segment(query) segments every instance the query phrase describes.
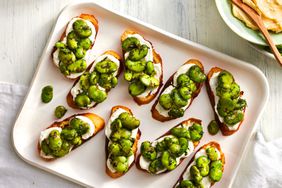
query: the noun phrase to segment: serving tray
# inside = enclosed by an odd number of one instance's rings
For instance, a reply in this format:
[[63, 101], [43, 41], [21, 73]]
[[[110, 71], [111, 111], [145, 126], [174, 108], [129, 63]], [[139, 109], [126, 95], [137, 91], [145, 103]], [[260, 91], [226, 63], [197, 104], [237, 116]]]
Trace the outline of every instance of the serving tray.
[[[120, 77], [118, 86], [110, 92], [107, 100], [93, 109], [84, 111], [90, 111], [101, 116], [107, 121], [110, 114], [111, 107], [119, 104], [127, 106], [132, 109], [137, 118], [141, 119], [141, 127], [142, 135], [139, 144], [146, 140], [153, 140], [180, 122], [191, 117], [202, 119], [205, 133], [203, 138], [198, 148], [209, 141], [213, 140], [219, 142], [226, 156], [225, 171], [222, 180], [214, 187], [227, 187], [231, 186], [248, 142], [264, 109], [269, 94], [268, 83], [262, 72], [254, 66], [174, 35], [138, 20], [104, 8], [92, 2], [69, 4], [60, 14], [44, 50], [23, 106], [15, 123], [12, 135], [15, 151], [23, 160], [32, 165], [82, 185], [100, 188], [113, 187], [118, 188], [135, 187], [172, 187], [191, 158], [187, 158], [177, 169], [169, 173], [157, 176], [150, 175], [138, 170], [134, 167], [125, 175], [118, 179], [112, 179], [105, 174], [105, 136], [103, 131], [68, 155], [52, 162], [43, 161], [38, 155], [36, 147], [40, 131], [44, 129], [55, 120], [53, 113], [56, 106], [61, 104], [67, 106], [65, 98], [73, 83], [62, 76], [52, 62], [51, 55], [54, 44], [60, 37], [70, 19], [82, 13], [94, 14], [99, 22], [99, 30], [94, 48], [97, 55], [109, 49], [115, 50], [121, 54], [120, 37], [125, 29], [132, 29], [137, 31], [153, 43], [156, 50], [162, 57], [164, 68], [164, 82], [173, 73], [187, 60], [191, 58], [197, 58], [203, 63], [206, 73], [212, 66], [218, 66], [232, 72], [245, 94], [248, 104], [245, 121], [237, 133], [227, 138], [220, 133], [215, 136], [210, 136], [207, 131], [207, 124], [214, 118], [212, 109], [204, 86], [201, 92], [182, 118], [163, 123], [157, 121], [152, 118], [150, 111], [153, 101], [149, 105], [138, 106], [128, 94], [126, 81]], [[49, 104], [42, 104], [40, 97], [41, 89], [46, 85], [52, 85], [54, 89], [54, 98]], [[69, 108], [66, 117], [82, 111]]]

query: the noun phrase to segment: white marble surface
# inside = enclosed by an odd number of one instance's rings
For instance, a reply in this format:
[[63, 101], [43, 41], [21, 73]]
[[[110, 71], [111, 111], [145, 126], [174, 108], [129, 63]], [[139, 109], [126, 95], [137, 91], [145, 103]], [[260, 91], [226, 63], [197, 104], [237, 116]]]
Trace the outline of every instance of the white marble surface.
[[[281, 124], [282, 120], [282, 68], [277, 65], [274, 61], [262, 55], [250, 47], [248, 43], [232, 32], [225, 24], [217, 11], [214, 1], [210, 0], [111, 0], [97, 0], [96, 2], [113, 9], [132, 16], [190, 40], [200, 43], [209, 47], [245, 61], [252, 63], [263, 71], [268, 79], [270, 87], [270, 99], [260, 122], [260, 128], [268, 141], [282, 136], [282, 128]], [[69, 0], [0, 0], [0, 59], [2, 68], [0, 70], [0, 81], [29, 85], [50, 32], [55, 21], [61, 9], [66, 5], [72, 1]]]

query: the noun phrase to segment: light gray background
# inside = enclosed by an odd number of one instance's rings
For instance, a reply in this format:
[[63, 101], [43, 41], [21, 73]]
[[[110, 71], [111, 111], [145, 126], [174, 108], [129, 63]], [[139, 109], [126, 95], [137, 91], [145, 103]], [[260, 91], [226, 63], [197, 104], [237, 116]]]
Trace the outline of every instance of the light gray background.
[[[209, 47], [253, 64], [262, 70], [268, 79], [270, 87], [270, 99], [260, 122], [260, 128], [268, 141], [282, 136], [282, 109], [281, 105], [282, 101], [282, 68], [278, 66], [276, 62], [264, 56], [255, 50], [251, 48], [249, 44], [231, 31], [225, 24], [217, 11], [214, 0], [95, 0], [99, 3], [107, 7], [132, 16], [187, 39], [194, 41]], [[0, 74], [0, 81], [10, 82], [20, 84], [29, 85], [51, 30], [59, 13], [62, 8], [72, 1], [68, 0], [0, 0], [0, 59], [1, 63]]]

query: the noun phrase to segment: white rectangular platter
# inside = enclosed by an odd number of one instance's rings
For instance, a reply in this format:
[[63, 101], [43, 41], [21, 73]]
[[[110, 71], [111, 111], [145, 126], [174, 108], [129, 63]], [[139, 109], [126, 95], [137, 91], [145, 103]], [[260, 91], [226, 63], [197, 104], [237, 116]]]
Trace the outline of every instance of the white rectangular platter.
[[[150, 109], [153, 103], [139, 107], [128, 94], [126, 81], [120, 77], [118, 86], [110, 92], [107, 100], [93, 109], [87, 110], [101, 116], [107, 121], [109, 117], [111, 107], [119, 104], [130, 107], [137, 118], [141, 119], [141, 127], [142, 135], [139, 144], [146, 140], [153, 140], [181, 121], [191, 117], [202, 119], [205, 133], [199, 147], [210, 140], [214, 140], [220, 143], [227, 159], [223, 179], [214, 187], [231, 187], [245, 149], [261, 114], [268, 98], [268, 83], [261, 71], [251, 65], [176, 36], [134, 19], [106, 9], [92, 2], [70, 4], [60, 14], [43, 53], [26, 99], [21, 111], [15, 123], [12, 135], [15, 149], [18, 155], [28, 163], [42, 169], [85, 186], [101, 188], [112, 187], [118, 188], [135, 187], [172, 187], [191, 158], [187, 158], [175, 171], [157, 176], [153, 176], [137, 170], [135, 166], [125, 175], [118, 179], [112, 179], [105, 174], [105, 136], [103, 131], [86, 143], [63, 158], [50, 162], [43, 161], [38, 155], [36, 146], [40, 132], [51, 124], [55, 119], [53, 113], [56, 106], [61, 104], [67, 106], [66, 95], [72, 86], [73, 82], [64, 78], [52, 62], [51, 53], [55, 43], [60, 37], [70, 19], [83, 13], [93, 14], [99, 20], [99, 30], [94, 48], [97, 55], [111, 49], [121, 53], [120, 37], [125, 29], [132, 29], [138, 31], [148, 40], [152, 42], [157, 52], [161, 55], [164, 65], [164, 82], [187, 60], [191, 58], [197, 58], [204, 64], [206, 74], [211, 67], [216, 66], [226, 69], [233, 73], [237, 82], [241, 85], [248, 103], [244, 123], [236, 134], [226, 137], [220, 133], [215, 136], [210, 136], [207, 131], [207, 124], [214, 118], [212, 109], [204, 86], [200, 94], [186, 112], [183, 118], [163, 123], [158, 122], [151, 117]], [[47, 85], [52, 85], [54, 89], [54, 98], [49, 104], [42, 104], [40, 97], [41, 89]], [[65, 117], [82, 111], [69, 108]]]

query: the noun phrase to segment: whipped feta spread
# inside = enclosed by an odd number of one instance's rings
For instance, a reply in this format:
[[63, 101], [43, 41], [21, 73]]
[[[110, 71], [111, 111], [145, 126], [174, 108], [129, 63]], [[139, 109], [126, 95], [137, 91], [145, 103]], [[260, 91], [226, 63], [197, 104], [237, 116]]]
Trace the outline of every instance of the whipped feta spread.
[[[213, 74], [209, 81], [210, 89], [211, 87], [211, 92], [212, 92], [214, 96], [215, 106], [214, 104], [214, 109], [221, 123], [224, 123], [224, 119], [220, 116], [217, 109], [217, 105], [219, 101], [219, 98], [216, 93], [216, 89], [218, 80], [218, 75], [219, 77], [220, 72], [218, 72]], [[239, 122], [236, 124], [231, 126], [227, 126], [229, 130], [234, 130], [238, 129], [238, 128], [240, 124], [240, 122]]]
[[[153, 49], [153, 48], [150, 42], [145, 40], [141, 35], [137, 34], [130, 34], [125, 38], [129, 38], [132, 37], [137, 38], [140, 42], [141, 45], [145, 45], [144, 44], [149, 48], [148, 51], [148, 52], [144, 59], [146, 60], [144, 61], [150, 61], [154, 62]], [[158, 79], [160, 81], [162, 73], [162, 68], [161, 63], [152, 63], [154, 64], [154, 68], [155, 72], [154, 78]], [[148, 86], [144, 92], [137, 96], [138, 97], [146, 97], [150, 94], [154, 94], [158, 91], [158, 87], [150, 88]], [[129, 52], [126, 52], [124, 55], [124, 57], [126, 60], [129, 55]]]
[[[118, 108], [111, 116], [105, 128], [105, 133], [106, 137], [110, 140], [110, 137], [112, 132], [111, 128], [111, 124], [114, 120], [118, 118], [120, 114], [124, 112], [129, 112], [121, 108]], [[107, 160], [107, 165], [111, 172], [115, 173], [116, 171], [112, 165], [110, 161], [110, 160], [109, 156]], [[138, 128], [131, 130], [131, 138], [137, 139], [136, 138], [136, 137], [138, 133], [139, 128]], [[128, 166], [129, 166], [133, 163], [135, 158], [133, 153], [132, 155], [128, 157]], [[108, 145], [111, 144], [111, 141], [109, 141]]]
[[[180, 67], [174, 75], [173, 78], [172, 85], [168, 86], [161, 94], [167, 94], [171, 93], [171, 92], [177, 85], [177, 80], [178, 76], [187, 72], [191, 67], [195, 65], [190, 63], [189, 64], [185, 64]], [[168, 115], [169, 110], [164, 109], [160, 104], [159, 102], [158, 102], [155, 108], [159, 113], [160, 114], [165, 117], [169, 117], [169, 113]], [[186, 106], [182, 107], [183, 111], [184, 110], [189, 106], [191, 102], [191, 97], [188, 101]]]
[[[87, 20], [80, 18], [73, 18], [68, 24], [65, 32], [65, 36], [61, 42], [65, 44], [67, 43], [67, 36], [72, 30], [73, 32], [73, 23], [77, 20], [82, 20], [86, 22], [87, 24], [91, 29], [92, 33], [89, 37], [89, 38], [92, 42], [92, 44], [94, 43], [96, 34], [96, 30], [94, 25], [88, 20]], [[87, 67], [92, 63], [95, 57], [93, 54], [93, 48], [92, 48], [88, 50], [87, 50], [84, 58], [87, 64]], [[53, 53], [53, 61], [56, 66], [59, 67], [60, 60], [59, 59], [59, 49], [55, 49], [57, 50]], [[81, 73], [73, 73], [69, 75], [67, 75], [67, 77], [73, 79], [78, 77], [83, 74], [83, 72]]]
[[[202, 156], [206, 156], [207, 158], [206, 150], [204, 149], [202, 149], [195, 154], [195, 158], [193, 162], [190, 164], [186, 170], [183, 175], [183, 180], [191, 179], [190, 170], [190, 169], [193, 165], [197, 165], [196, 164], [195, 160], [200, 157]], [[210, 188], [212, 183], [209, 178], [208, 176], [204, 177], [203, 178], [201, 181], [202, 184], [204, 188]], [[215, 148], [216, 151], [218, 155], [218, 159], [217, 160], [221, 159], [220, 158], [220, 152]]]
[[[188, 142], [188, 147], [186, 151], [180, 156], [176, 158], [177, 165], [179, 164], [181, 159], [187, 157], [193, 152], [194, 148], [194, 144], [190, 139]], [[142, 169], [149, 171], [149, 169], [150, 161], [148, 161], [141, 155], [139, 159], [139, 164]], [[192, 127], [193, 123], [192, 121], [188, 121], [187, 123], [183, 123], [180, 125], [176, 127], [179, 128], [186, 128], [188, 130], [191, 125]], [[152, 146], [154, 147], [158, 144], [157, 143], [162, 141], [167, 137], [174, 137], [171, 135], [166, 135], [152, 142]], [[165, 169], [163, 169], [155, 173], [158, 174], [159, 174], [167, 170]], [[161, 154], [160, 151], [157, 155], [158, 158]]]

